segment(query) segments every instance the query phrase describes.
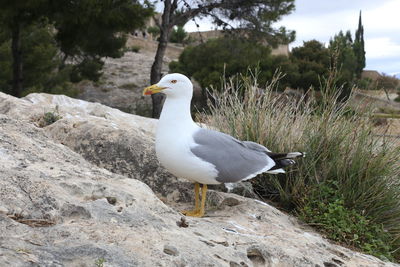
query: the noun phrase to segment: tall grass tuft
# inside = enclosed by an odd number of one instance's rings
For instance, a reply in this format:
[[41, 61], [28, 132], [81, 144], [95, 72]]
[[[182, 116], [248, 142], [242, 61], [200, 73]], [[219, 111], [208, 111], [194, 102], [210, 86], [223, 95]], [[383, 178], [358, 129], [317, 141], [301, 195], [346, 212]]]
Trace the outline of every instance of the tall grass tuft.
[[200, 120], [242, 140], [250, 140], [264, 145], [274, 152], [304, 151], [308, 154], [283, 175], [262, 175], [252, 180], [254, 187], [262, 197], [275, 200], [281, 206], [294, 212], [306, 222], [317, 227], [330, 238], [350, 246], [359, 248], [368, 253], [390, 260], [400, 259], [400, 149], [387, 141], [374, 135], [369, 110], [351, 109], [346, 102], [337, 101], [341, 90], [334, 85], [334, 73], [321, 83], [320, 98], [310, 96], [299, 99], [289, 99], [275, 92], [279, 80], [277, 76], [263, 90], [258, 87], [256, 75], [243, 76], [223, 82], [223, 90], [213, 92], [208, 113], [200, 113]]

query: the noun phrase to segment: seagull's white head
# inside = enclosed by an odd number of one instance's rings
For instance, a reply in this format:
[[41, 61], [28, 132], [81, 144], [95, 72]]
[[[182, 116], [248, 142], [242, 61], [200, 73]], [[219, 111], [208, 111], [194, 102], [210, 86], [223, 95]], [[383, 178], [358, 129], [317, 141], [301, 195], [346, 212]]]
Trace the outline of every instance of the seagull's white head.
[[158, 83], [148, 87], [144, 89], [143, 94], [145, 95], [149, 95], [160, 92], [165, 94], [168, 97], [186, 97], [191, 99], [193, 92], [193, 85], [189, 78], [184, 75], [177, 73], [168, 74], [163, 77]]

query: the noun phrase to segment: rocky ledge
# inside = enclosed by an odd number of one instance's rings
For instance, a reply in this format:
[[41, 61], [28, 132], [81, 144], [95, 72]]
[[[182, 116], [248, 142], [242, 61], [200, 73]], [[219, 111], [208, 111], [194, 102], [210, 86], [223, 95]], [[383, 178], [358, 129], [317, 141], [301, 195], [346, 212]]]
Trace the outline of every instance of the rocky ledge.
[[[19, 99], [0, 93], [0, 266], [322, 266], [399, 266], [333, 244], [299, 222], [296, 218], [289, 216], [269, 205], [256, 200], [212, 190], [207, 215], [203, 218], [191, 218], [182, 216], [178, 211], [191, 205], [191, 184], [171, 176], [159, 166], [154, 156], [153, 144], [156, 121], [129, 114], [98, 104], [61, 96], [35, 94]], [[53, 115], [57, 120], [50, 120]]]

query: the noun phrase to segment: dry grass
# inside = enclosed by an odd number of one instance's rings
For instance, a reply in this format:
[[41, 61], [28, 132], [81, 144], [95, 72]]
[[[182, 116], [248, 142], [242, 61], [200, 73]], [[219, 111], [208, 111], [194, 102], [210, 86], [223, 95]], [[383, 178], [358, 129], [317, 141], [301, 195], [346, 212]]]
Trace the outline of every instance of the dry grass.
[[[359, 238], [350, 244], [362, 248], [371, 254], [400, 258], [400, 150], [385, 139], [377, 138], [372, 131], [371, 114], [366, 110], [353, 110], [344, 102], [338, 102], [339, 90], [334, 83], [334, 73], [321, 86], [321, 99], [317, 101], [312, 97], [297, 100], [285, 98], [274, 91], [280, 78], [276, 78], [264, 89], [259, 89], [256, 76], [238, 78], [225, 82], [222, 92], [214, 92], [212, 100], [209, 104], [210, 111], [200, 115], [200, 120], [242, 140], [250, 140], [264, 145], [274, 152], [305, 151], [308, 155], [284, 175], [274, 176], [262, 176], [254, 179], [254, 186], [263, 197], [278, 201], [280, 205], [301, 215], [305, 208], [309, 208], [312, 203], [325, 202], [330, 203], [332, 196], [340, 206], [340, 211], [359, 215], [376, 228], [371, 229], [364, 225], [355, 227], [357, 232], [353, 236], [372, 235], [369, 239]], [[321, 185], [326, 185], [330, 194], [318, 191]], [[379, 248], [379, 244], [390, 242], [387, 248]], [[310, 191], [317, 192], [310, 198]], [[385, 231], [379, 231], [382, 225]]]

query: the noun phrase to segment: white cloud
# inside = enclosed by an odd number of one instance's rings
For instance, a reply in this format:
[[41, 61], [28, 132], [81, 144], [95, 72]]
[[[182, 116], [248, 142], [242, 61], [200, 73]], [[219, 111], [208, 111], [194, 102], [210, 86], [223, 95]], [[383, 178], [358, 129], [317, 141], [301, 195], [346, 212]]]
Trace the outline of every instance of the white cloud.
[[393, 42], [389, 37], [379, 37], [377, 38], [371, 38], [366, 40], [365, 44], [365, 48], [367, 52], [368, 58], [374, 59], [395, 57], [399, 57], [400, 55], [400, 44], [398, 43]]
[[[185, 25], [185, 30], [188, 32], [207, 31], [211, 30], [216, 27], [212, 24], [211, 19], [207, 18], [200, 19], [196, 18], [195, 21], [191, 20]], [[199, 29], [196, 25], [196, 22], [199, 26]]]
[[[298, 16], [289, 16], [283, 19], [278, 25], [283, 25], [287, 28], [296, 30], [297, 35], [297, 39], [306, 40], [317, 39], [323, 42], [327, 42], [333, 35], [341, 30], [345, 31], [348, 29], [356, 27], [356, 24], [352, 21], [352, 17], [358, 17], [358, 13], [354, 13], [347, 11], [339, 11], [332, 13], [323, 13], [318, 15], [310, 16], [306, 15]], [[348, 27], [351, 25], [355, 25], [352, 27]]]
[[392, 1], [384, 2], [378, 6], [374, 8], [365, 10], [363, 14], [364, 20], [364, 27], [366, 31], [376, 34], [382, 33], [386, 33], [396, 31], [400, 31], [400, 23], [399, 15], [400, 5], [400, 1], [396, 0], [390, 0]]

